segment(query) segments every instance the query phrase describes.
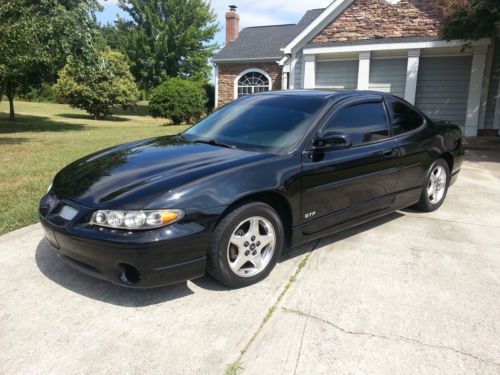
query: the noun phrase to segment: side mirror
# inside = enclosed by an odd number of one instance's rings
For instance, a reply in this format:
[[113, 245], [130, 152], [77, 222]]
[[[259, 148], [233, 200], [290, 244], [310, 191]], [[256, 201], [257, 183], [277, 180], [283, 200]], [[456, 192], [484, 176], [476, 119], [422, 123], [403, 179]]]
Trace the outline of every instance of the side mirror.
[[317, 137], [313, 142], [313, 151], [321, 151], [336, 150], [350, 148], [352, 145], [351, 137], [347, 134], [344, 134], [332, 131], [328, 131], [322, 135]]

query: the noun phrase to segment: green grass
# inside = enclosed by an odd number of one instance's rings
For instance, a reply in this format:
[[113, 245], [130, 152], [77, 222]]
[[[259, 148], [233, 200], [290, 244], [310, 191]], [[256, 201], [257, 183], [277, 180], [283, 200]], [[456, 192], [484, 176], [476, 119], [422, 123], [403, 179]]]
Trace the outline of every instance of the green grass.
[[8, 103], [2, 100], [0, 107], [0, 234], [37, 222], [37, 205], [53, 177], [62, 167], [85, 155], [104, 148], [131, 141], [151, 137], [179, 133], [186, 126], [162, 126], [167, 122], [162, 119], [155, 119], [146, 115], [145, 103], [141, 103], [133, 112], [119, 111], [118, 115], [108, 120], [96, 121], [84, 112], [65, 105], [41, 103], [16, 102], [17, 119], [14, 123], [8, 120]]

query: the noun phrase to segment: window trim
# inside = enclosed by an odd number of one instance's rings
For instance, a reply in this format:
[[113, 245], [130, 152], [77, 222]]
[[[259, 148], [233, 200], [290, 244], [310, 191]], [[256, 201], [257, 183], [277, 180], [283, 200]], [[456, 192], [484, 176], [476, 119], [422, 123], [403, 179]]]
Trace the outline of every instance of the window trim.
[[270, 75], [265, 71], [261, 69], [257, 68], [250, 68], [239, 73], [236, 77], [233, 83], [234, 90], [233, 95], [234, 100], [238, 99], [238, 83], [241, 78], [246, 74], [254, 72], [259, 73], [263, 75], [268, 79], [269, 83], [269, 91], [272, 91], [273, 83], [273, 81]]
[[370, 142], [353, 145], [351, 149], [362, 147], [392, 140], [396, 138], [393, 133], [388, 110], [385, 100], [385, 96], [374, 94], [369, 96], [349, 98], [341, 102], [327, 113], [321, 121], [317, 131], [313, 132], [313, 136], [309, 141], [309, 146], [307, 151], [311, 151], [312, 142], [316, 136], [320, 136], [323, 134], [329, 120], [340, 111], [356, 105], [372, 103], [380, 103], [385, 111], [386, 123], [389, 135], [387, 138]]
[[[407, 136], [422, 130], [423, 128], [427, 126], [428, 122], [427, 117], [419, 110], [414, 106], [409, 103], [405, 100], [401, 98], [391, 95], [385, 95], [383, 99], [385, 105], [390, 127], [390, 132], [393, 138], [399, 138]], [[397, 135], [394, 134], [393, 127], [393, 123], [394, 119], [391, 111], [389, 106], [388, 99], [391, 99], [395, 101], [399, 101], [414, 111], [422, 118], [422, 122], [420, 126], [410, 131], [405, 132]]]

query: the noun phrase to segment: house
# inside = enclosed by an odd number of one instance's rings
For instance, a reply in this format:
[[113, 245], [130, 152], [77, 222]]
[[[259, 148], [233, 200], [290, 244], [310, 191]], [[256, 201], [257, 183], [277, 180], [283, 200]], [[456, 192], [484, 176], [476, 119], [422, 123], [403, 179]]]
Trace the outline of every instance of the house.
[[335, 0], [327, 8], [308, 10], [297, 24], [249, 27], [239, 31], [239, 15], [235, 6], [231, 6], [226, 15], [226, 46], [213, 58], [216, 74], [216, 106], [222, 106], [241, 96], [269, 90], [308, 89], [369, 89], [390, 92], [411, 102], [432, 118], [453, 122], [462, 126], [465, 136], [496, 135], [500, 126], [500, 39], [494, 40], [487, 38], [475, 41], [468, 45], [462, 40], [443, 40], [440, 36], [441, 23], [444, 17], [446, 0]]

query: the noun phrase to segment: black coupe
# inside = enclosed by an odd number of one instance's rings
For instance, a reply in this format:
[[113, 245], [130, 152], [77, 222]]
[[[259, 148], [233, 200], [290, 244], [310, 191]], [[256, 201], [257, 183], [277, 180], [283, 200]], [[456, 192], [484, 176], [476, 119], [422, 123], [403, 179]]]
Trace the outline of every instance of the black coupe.
[[464, 156], [460, 127], [454, 125], [434, 122], [405, 101], [389, 94], [373, 92], [284, 91], [264, 93], [240, 98], [179, 135], [143, 140], [105, 150], [78, 160], [59, 172], [40, 204], [39, 213], [48, 240], [55, 248], [63, 261], [82, 272], [128, 287], [153, 287], [195, 278], [208, 273], [228, 287], [243, 287], [261, 280], [271, 272], [283, 250], [345, 229], [409, 206], [425, 211], [437, 210], [444, 201], [448, 188], [457, 178]]

